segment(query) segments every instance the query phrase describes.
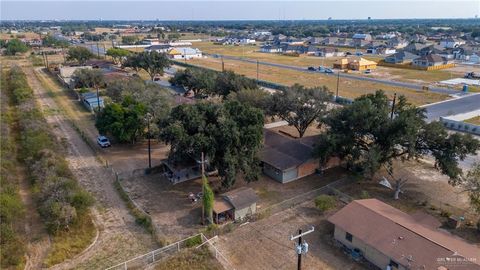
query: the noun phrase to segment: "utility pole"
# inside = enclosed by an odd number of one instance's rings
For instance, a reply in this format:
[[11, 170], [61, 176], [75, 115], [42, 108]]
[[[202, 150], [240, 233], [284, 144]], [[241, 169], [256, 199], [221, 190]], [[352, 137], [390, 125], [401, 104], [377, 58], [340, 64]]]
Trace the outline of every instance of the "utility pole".
[[225, 70], [224, 65], [223, 55], [221, 56], [222, 68], [222, 72], [226, 71]]
[[105, 60], [107, 56], [106, 55], [106, 47], [104, 43], [103, 44], [104, 54], [104, 58]]
[[47, 68], [47, 64], [45, 54], [45, 52], [42, 53], [43, 60], [45, 67], [46, 68]]
[[[202, 150], [201, 155], [201, 163], [202, 181], [202, 195], [206, 194], [205, 193], [203, 181], [205, 181], [205, 174], [204, 157], [204, 153]], [[202, 224], [204, 224], [205, 217], [205, 213], [204, 202], [202, 199]]]
[[395, 107], [396, 97], [396, 93], [394, 93], [393, 101], [392, 103], [391, 115], [390, 117], [392, 121], [393, 119]]
[[291, 236], [290, 240], [292, 241], [298, 238], [298, 242], [295, 246], [295, 250], [298, 255], [297, 269], [300, 270], [301, 270], [301, 258], [302, 254], [306, 255], [308, 252], [308, 243], [305, 241], [302, 242], [302, 237], [315, 231], [313, 225], [310, 230], [307, 231], [302, 233], [302, 231], [300, 228], [298, 235], [294, 236]]
[[257, 58], [256, 65], [256, 74], [257, 84], [259, 80], [259, 62]]
[[336, 92], [336, 96], [335, 101], [338, 102], [339, 88], [339, 83], [340, 73], [340, 69], [337, 74], [337, 81]]
[[99, 113], [100, 109], [100, 105], [99, 94], [99, 88], [97, 84], [96, 88], [97, 102], [97, 110]]
[[47, 71], [49, 69], [48, 54], [43, 54], [45, 55], [46, 67]]
[[97, 49], [97, 57], [100, 58], [99, 53], [99, 44], [97, 41], [96, 45]]
[[151, 169], [151, 145], [150, 122], [152, 117], [153, 116], [149, 113], [146, 114], [147, 126], [147, 131], [148, 149], [148, 161], [149, 169]]

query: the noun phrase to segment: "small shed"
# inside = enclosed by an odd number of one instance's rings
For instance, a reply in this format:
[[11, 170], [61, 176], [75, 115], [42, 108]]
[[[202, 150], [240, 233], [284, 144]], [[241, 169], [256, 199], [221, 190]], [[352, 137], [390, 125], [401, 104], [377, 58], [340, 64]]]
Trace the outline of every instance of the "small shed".
[[239, 188], [223, 194], [219, 198], [214, 201], [213, 211], [214, 217], [216, 223], [221, 223], [230, 220], [243, 220], [248, 216], [252, 215], [256, 213], [256, 204], [259, 199], [255, 192], [252, 188], [244, 187]]

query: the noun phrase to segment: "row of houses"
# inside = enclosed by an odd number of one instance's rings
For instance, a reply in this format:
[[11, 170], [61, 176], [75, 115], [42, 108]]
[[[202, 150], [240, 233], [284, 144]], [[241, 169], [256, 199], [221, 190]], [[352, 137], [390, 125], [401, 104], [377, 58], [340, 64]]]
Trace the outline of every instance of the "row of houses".
[[305, 54], [314, 56], [327, 57], [341, 56], [345, 56], [345, 52], [339, 50], [335, 48], [329, 47], [320, 48], [312, 45], [308, 46], [302, 45], [296, 45], [283, 44], [279, 45], [265, 45], [260, 48], [260, 52], [269, 53], [297, 54]]

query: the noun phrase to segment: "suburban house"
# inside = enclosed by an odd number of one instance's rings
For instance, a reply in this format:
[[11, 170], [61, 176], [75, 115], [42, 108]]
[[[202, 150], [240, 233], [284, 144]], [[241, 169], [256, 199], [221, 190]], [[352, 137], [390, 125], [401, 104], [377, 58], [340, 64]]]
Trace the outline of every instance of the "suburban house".
[[345, 56], [345, 52], [339, 51], [338, 49], [331, 47], [325, 47], [317, 50], [315, 54], [316, 56], [325, 57], [332, 57]]
[[236, 221], [242, 220], [256, 213], [256, 204], [259, 199], [255, 192], [252, 188], [242, 187], [237, 189], [230, 191], [219, 196], [221, 198], [216, 198], [213, 205], [213, 214], [214, 222], [218, 224], [231, 220]]
[[160, 44], [160, 40], [158, 39], [152, 39], [146, 38], [148, 39], [143, 39], [141, 42], [141, 44], [146, 45], [158, 45]]
[[444, 65], [449, 63], [447, 59], [437, 54], [430, 54], [414, 59], [412, 63], [413, 66], [422, 67], [426, 67]]
[[352, 36], [352, 46], [357, 47], [362, 47], [366, 45], [372, 41], [372, 36], [369, 34], [361, 34], [357, 33]]
[[420, 55], [420, 51], [425, 48], [430, 46], [432, 44], [428, 44], [422, 43], [415, 42], [411, 43], [404, 48], [405, 51], [415, 54]]
[[480, 269], [480, 248], [452, 235], [445, 231], [438, 228], [440, 224], [437, 220], [428, 215], [420, 213], [409, 215], [395, 208], [376, 199], [366, 199], [362, 200], [355, 200], [328, 218], [328, 221], [334, 224], [334, 238], [349, 251], [359, 254], [380, 269], [404, 270], [409, 269], [448, 270], [463, 269], [476, 270]]
[[333, 68], [338, 69], [343, 69], [356, 70], [361, 71], [369, 69], [376, 69], [377, 65], [377, 63], [363, 58], [342, 58], [333, 63]]
[[199, 49], [195, 48], [187, 47], [178, 47], [174, 48], [171, 48], [168, 52], [168, 56], [173, 59], [185, 59], [200, 58], [202, 57], [202, 53]]
[[339, 38], [337, 37], [327, 37], [323, 39], [322, 39], [319, 44], [322, 45], [336, 45], [337, 43]]
[[375, 54], [384, 55], [388, 55], [396, 53], [396, 49], [393, 47], [389, 47], [386, 45], [381, 44], [383, 45], [370, 46], [366, 51], [367, 54]]
[[155, 51], [159, 53], [167, 53], [172, 47], [170, 45], [166, 44], [160, 44], [158, 45], [152, 45], [143, 49], [147, 52], [150, 52]]
[[[286, 135], [283, 135], [268, 129], [264, 129], [264, 146], [260, 153], [260, 159], [262, 163], [263, 173], [275, 180], [281, 183], [287, 183], [315, 173], [320, 167], [318, 159], [312, 157], [312, 153], [315, 141], [317, 140], [318, 136], [312, 136], [295, 139]], [[327, 169], [338, 165], [339, 163], [338, 159], [334, 158], [320, 169]]]
[[468, 46], [460, 46], [462, 47], [455, 48], [453, 51], [454, 59], [473, 63], [479, 63], [480, 61], [478, 61], [478, 56], [480, 56], [480, 51], [476, 50], [472, 47]]
[[440, 46], [442, 46], [444, 48], [455, 48], [466, 43], [464, 40], [452, 38], [453, 37], [449, 37], [449, 38], [444, 39], [440, 41]]
[[384, 62], [392, 64], [405, 64], [412, 63], [414, 59], [418, 58], [420, 57], [416, 55], [406, 51], [404, 51], [403, 50], [388, 56], [384, 58]]
[[397, 49], [406, 48], [404, 47], [408, 46], [408, 41], [407, 41], [404, 39], [397, 37], [387, 40], [386, 44], [388, 47], [392, 47]]
[[260, 52], [269, 53], [281, 53], [283, 51], [282, 46], [278, 45], [265, 45], [260, 48]]

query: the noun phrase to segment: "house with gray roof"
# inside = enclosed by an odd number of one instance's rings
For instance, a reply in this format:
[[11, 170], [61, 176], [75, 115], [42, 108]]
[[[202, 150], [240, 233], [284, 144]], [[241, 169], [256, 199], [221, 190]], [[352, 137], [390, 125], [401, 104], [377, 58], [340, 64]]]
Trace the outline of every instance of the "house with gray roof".
[[430, 54], [414, 59], [412, 63], [413, 66], [422, 67], [426, 67], [442, 65], [447, 64], [449, 63], [448, 59], [445, 58], [437, 54]]
[[395, 64], [407, 64], [413, 62], [414, 58], [415, 59], [420, 57], [416, 55], [406, 51], [403, 50], [388, 56], [384, 58], [384, 60], [386, 63]]
[[229, 221], [236, 221], [243, 220], [247, 217], [256, 214], [256, 205], [259, 199], [255, 192], [252, 188], [242, 187], [237, 189], [230, 191], [219, 196], [220, 198], [215, 199], [213, 207], [213, 214], [214, 222], [218, 224]]

